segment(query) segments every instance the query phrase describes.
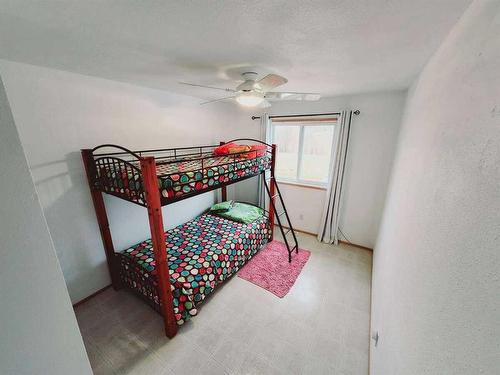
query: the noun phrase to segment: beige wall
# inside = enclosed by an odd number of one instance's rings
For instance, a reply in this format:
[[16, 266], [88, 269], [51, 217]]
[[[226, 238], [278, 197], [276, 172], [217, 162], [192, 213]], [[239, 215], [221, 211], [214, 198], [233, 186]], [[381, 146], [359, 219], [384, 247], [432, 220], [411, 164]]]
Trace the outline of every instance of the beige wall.
[[59, 375], [92, 373], [54, 248], [15, 126], [1, 79], [0, 80], [0, 240], [0, 374], [48, 374]]
[[378, 347], [371, 346], [371, 374], [376, 375], [416, 375], [427, 374], [456, 375], [498, 374], [500, 370], [499, 353], [500, 321], [500, 88], [500, 2], [496, 0], [480, 0], [473, 3], [432, 58], [411, 90], [398, 145], [391, 182], [378, 241], [374, 253], [373, 279], [372, 330], [380, 332]]

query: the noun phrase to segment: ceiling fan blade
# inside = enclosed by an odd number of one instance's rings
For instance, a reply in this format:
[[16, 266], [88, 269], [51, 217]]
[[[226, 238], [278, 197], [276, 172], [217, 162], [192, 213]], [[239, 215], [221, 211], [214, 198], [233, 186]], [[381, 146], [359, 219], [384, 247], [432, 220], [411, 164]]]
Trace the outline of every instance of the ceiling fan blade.
[[226, 88], [222, 88], [211, 86], [196, 84], [184, 82], [178, 82], [179, 84], [191, 86], [205, 88], [213, 89], [216, 90], [220, 90], [228, 92], [234, 92], [237, 91], [232, 89]]
[[282, 85], [288, 82], [288, 80], [284, 77], [274, 74], [269, 74], [263, 78], [256, 83], [256, 88], [257, 88], [264, 92], [270, 90], [274, 88]]
[[222, 101], [228, 99], [232, 99], [236, 97], [234, 96], [229, 96], [231, 97], [227, 97], [211, 100], [200, 103], [200, 105], [203, 105], [212, 103]]
[[268, 92], [265, 94], [265, 98], [271, 100], [285, 100], [308, 101], [316, 101], [320, 99], [321, 95], [317, 93], [310, 93], [288, 92]]
[[271, 103], [265, 99], [264, 99], [261, 104], [258, 105], [258, 108], [266, 108], [271, 107]]

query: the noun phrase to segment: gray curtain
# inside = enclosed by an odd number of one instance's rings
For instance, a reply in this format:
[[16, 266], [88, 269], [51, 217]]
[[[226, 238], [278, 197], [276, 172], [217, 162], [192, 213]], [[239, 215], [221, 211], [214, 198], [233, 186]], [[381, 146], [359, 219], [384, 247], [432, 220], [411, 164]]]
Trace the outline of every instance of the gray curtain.
[[[271, 142], [271, 121], [268, 114], [266, 113], [261, 116], [260, 125], [260, 140], [269, 143]], [[258, 204], [260, 208], [266, 209], [266, 194], [264, 185], [262, 179], [268, 177], [269, 172], [267, 171], [263, 174], [261, 174], [258, 180]]]
[[318, 231], [318, 240], [322, 242], [329, 243], [338, 244], [339, 220], [339, 216], [341, 205], [342, 188], [349, 140], [352, 111], [342, 111], [338, 126], [336, 147], [333, 150], [333, 168], [328, 185], [327, 197], [321, 221], [320, 227]]

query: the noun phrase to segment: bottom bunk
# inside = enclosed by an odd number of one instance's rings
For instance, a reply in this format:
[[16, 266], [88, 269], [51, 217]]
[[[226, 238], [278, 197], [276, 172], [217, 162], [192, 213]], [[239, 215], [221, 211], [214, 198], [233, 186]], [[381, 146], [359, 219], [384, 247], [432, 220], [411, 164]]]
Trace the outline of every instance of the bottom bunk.
[[[186, 223], [165, 232], [165, 236], [170, 277], [170, 284], [173, 296], [174, 313], [178, 326], [195, 316], [200, 303], [221, 283], [236, 272], [255, 254], [267, 243], [270, 235], [269, 219], [263, 214], [251, 223], [245, 224], [228, 219], [209, 213], [205, 213]], [[158, 295], [154, 255], [151, 240], [149, 239], [115, 255], [120, 272], [120, 280], [122, 285], [132, 290], [152, 306], [156, 311], [161, 312]]]

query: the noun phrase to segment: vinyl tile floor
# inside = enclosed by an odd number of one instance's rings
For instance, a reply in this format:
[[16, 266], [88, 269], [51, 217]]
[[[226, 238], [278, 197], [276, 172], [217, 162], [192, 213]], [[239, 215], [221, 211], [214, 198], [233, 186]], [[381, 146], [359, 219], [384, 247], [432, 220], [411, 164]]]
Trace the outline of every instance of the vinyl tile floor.
[[178, 334], [171, 340], [164, 336], [162, 318], [146, 304], [125, 290], [115, 291], [110, 288], [75, 308], [77, 318], [94, 374], [147, 374], [164, 375], [203, 374], [313, 374], [368, 375], [369, 328], [372, 252], [347, 245], [336, 246], [319, 243], [314, 236], [298, 233], [300, 247], [311, 251], [311, 256], [288, 295], [281, 299], [261, 288], [236, 276], [231, 278], [203, 303], [197, 316], [179, 328]]

